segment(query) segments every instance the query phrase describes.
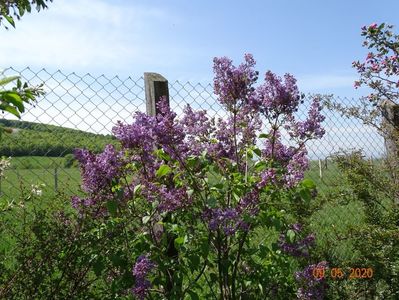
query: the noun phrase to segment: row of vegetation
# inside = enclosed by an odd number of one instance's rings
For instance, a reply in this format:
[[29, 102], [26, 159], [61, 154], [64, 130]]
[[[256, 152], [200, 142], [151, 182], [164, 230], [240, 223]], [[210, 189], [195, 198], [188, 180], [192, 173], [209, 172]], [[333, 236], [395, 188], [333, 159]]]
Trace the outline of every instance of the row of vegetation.
[[0, 126], [12, 129], [12, 134], [7, 134], [3, 135], [0, 145], [0, 156], [10, 156], [14, 157], [23, 156], [64, 156], [73, 153], [74, 149], [79, 148], [86, 148], [94, 152], [100, 152], [108, 144], [115, 144], [115, 139], [110, 135], [104, 135], [91, 133], [52, 125], [48, 125], [30, 122], [10, 120], [0, 119]]

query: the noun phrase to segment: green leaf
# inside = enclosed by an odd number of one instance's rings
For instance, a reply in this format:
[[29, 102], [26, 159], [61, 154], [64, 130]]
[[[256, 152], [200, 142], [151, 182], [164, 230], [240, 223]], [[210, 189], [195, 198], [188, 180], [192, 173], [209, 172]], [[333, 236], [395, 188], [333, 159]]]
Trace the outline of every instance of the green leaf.
[[294, 231], [291, 229], [290, 228], [287, 232], [286, 236], [287, 236], [289, 242], [292, 243], [295, 241], [295, 235], [296, 235]]
[[145, 216], [142, 218], [142, 220], [143, 224], [147, 224], [151, 217], [152, 216], [147, 216], [149, 215]]
[[171, 157], [161, 149], [159, 149], [155, 151], [155, 155], [159, 158], [166, 161], [170, 161], [171, 159]]
[[314, 189], [316, 188], [316, 184], [310, 179], [304, 179], [302, 182], [302, 186], [303, 186], [310, 189]]
[[100, 276], [105, 267], [105, 266], [104, 262], [100, 259], [98, 260], [93, 264], [93, 268], [94, 272], [96, 275], [96, 276]]
[[0, 108], [0, 110], [3, 110], [8, 112], [14, 115], [19, 118], [20, 118], [20, 113], [13, 107], [8, 105], [6, 106], [2, 105]]
[[122, 258], [120, 253], [115, 253], [110, 255], [110, 259], [112, 263], [113, 266], [117, 267], [121, 267], [125, 266], [126, 261]]
[[208, 256], [209, 250], [209, 245], [207, 240], [205, 239], [204, 239], [201, 244], [201, 253], [203, 258], [206, 258]]
[[139, 184], [135, 186], [133, 190], [134, 195], [136, 195], [141, 192], [142, 185], [140, 184]]
[[269, 135], [264, 133], [261, 133], [259, 136], [260, 139], [265, 138], [269, 138]]
[[15, 22], [12, 16], [7, 15], [3, 15], [3, 16], [15, 29]]
[[13, 81], [14, 81], [20, 77], [18, 76], [12, 76], [8, 77], [5, 77], [1, 79], [0, 80], [0, 86], [3, 86]]
[[118, 206], [116, 201], [112, 200], [108, 201], [107, 200], [106, 206], [111, 215], [116, 215]]
[[168, 175], [171, 171], [171, 168], [167, 165], [161, 165], [157, 171], [156, 172], [156, 177], [160, 178], [161, 177]]
[[247, 149], [246, 154], [247, 158], [252, 159], [253, 157], [253, 150], [251, 149]]
[[216, 208], [218, 203], [216, 198], [212, 196], [210, 196], [209, 198], [208, 196], [207, 203], [210, 208]]
[[308, 202], [312, 200], [312, 195], [310, 190], [306, 188], [299, 190], [299, 193], [302, 199]]
[[182, 246], [187, 240], [187, 237], [185, 236], [179, 236], [181, 237], [177, 237], [174, 241], [175, 247], [178, 248]]
[[191, 299], [194, 300], [198, 300], [200, 299], [197, 293], [193, 291], [189, 290], [188, 293], [189, 294]]
[[194, 254], [188, 257], [190, 264], [189, 264], [191, 269], [196, 270], [199, 268], [200, 264], [200, 256]]
[[186, 163], [187, 167], [192, 168], [196, 167], [199, 163], [199, 158], [197, 157], [189, 157], [186, 161]]
[[261, 157], [261, 150], [258, 148], [254, 148], [253, 151], [258, 157]]
[[267, 163], [264, 161], [259, 161], [255, 163], [255, 170], [258, 172], [265, 170], [267, 166]]
[[193, 195], [194, 191], [193, 189], [188, 189], [187, 192], [187, 196], [190, 197]]

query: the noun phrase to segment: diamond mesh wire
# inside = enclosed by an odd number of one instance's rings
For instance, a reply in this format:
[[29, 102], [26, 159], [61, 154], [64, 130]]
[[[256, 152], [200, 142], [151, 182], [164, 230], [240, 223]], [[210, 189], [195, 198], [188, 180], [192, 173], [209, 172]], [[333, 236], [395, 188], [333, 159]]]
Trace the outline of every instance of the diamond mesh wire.
[[[4, 76], [20, 75], [22, 79], [32, 85], [44, 84], [45, 95], [23, 114], [22, 120], [42, 124], [47, 124], [79, 130], [94, 134], [85, 136], [84, 141], [80, 141], [80, 146], [95, 144], [100, 135], [107, 141], [112, 141], [111, 132], [112, 128], [117, 121], [130, 122], [135, 111], [145, 112], [144, 77], [133, 78], [109, 77], [102, 75], [67, 73], [60, 71], [50, 72], [46, 69], [36, 70], [30, 68], [20, 69], [8, 68], [3, 71]], [[48, 192], [63, 190], [70, 193], [77, 193], [80, 179], [78, 168], [64, 168], [65, 156], [73, 150], [56, 151], [64, 147], [65, 138], [53, 127], [47, 128], [47, 132], [35, 131], [35, 139], [44, 140], [48, 137], [48, 132], [52, 132], [55, 139], [46, 151], [33, 148], [23, 157], [19, 158], [16, 143], [23, 143], [16, 137], [27, 129], [22, 126], [15, 130], [15, 138], [2, 141], [0, 155], [11, 156], [21, 167], [8, 170], [1, 182], [1, 194], [7, 196], [15, 196], [20, 180], [29, 188], [31, 184], [44, 183]], [[328, 170], [328, 158], [339, 150], [362, 149], [367, 156], [377, 158], [384, 155], [384, 143], [380, 136], [371, 128], [354, 119], [346, 119], [333, 112], [325, 111], [326, 119], [324, 125], [327, 134], [320, 140], [310, 142], [308, 146], [311, 168], [308, 175], [322, 185], [334, 185], [337, 174]], [[218, 103], [211, 84], [195, 84], [188, 82], [169, 82], [170, 106], [178, 115], [182, 113], [184, 106], [188, 104], [194, 109], [206, 109], [211, 117], [225, 117], [224, 111]], [[354, 99], [336, 97], [335, 100], [345, 104], [351, 103]], [[297, 113], [302, 119], [307, 116], [306, 106]], [[2, 120], [16, 120], [12, 116], [4, 114]]]

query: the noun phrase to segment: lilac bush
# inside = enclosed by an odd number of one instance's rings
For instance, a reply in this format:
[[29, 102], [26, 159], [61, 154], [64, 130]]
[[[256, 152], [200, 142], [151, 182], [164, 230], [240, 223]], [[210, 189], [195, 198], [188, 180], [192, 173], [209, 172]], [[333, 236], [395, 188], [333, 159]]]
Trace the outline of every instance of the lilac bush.
[[297, 293], [297, 298], [303, 300], [321, 300], [325, 299], [325, 295], [327, 287], [326, 278], [322, 276], [315, 276], [315, 271], [314, 273], [315, 268], [321, 270], [326, 270], [328, 267], [328, 263], [324, 261], [315, 264], [309, 265], [304, 269], [295, 273], [295, 279], [299, 282], [300, 286]]
[[[188, 105], [180, 118], [168, 107], [164, 98], [160, 100], [156, 117], [137, 112], [131, 124], [117, 123], [112, 132], [120, 142], [121, 150], [108, 145], [103, 153], [95, 154], [85, 150], [77, 150], [75, 154], [80, 164], [83, 182], [82, 187], [87, 194], [85, 198], [73, 197], [71, 202], [83, 218], [94, 217], [101, 223], [122, 224], [126, 237], [123, 243], [124, 251], [133, 257], [140, 256], [133, 268], [133, 292], [139, 300], [148, 297], [184, 298], [188, 294], [194, 299], [199, 295], [224, 299], [236, 299], [242, 297], [267, 296], [280, 285], [280, 289], [290, 293], [281, 281], [277, 282], [265, 281], [274, 271], [265, 267], [271, 256], [286, 255], [284, 265], [289, 265], [288, 261], [291, 253], [281, 254], [254, 242], [259, 231], [270, 227], [270, 220], [274, 217], [273, 202], [283, 198], [294, 200], [290, 195], [301, 183], [308, 165], [306, 142], [311, 139], [320, 138], [324, 133], [319, 99], [313, 98], [306, 120], [298, 120], [296, 112], [305, 100], [299, 91], [294, 77], [288, 73], [282, 78], [268, 70], [262, 84], [255, 86], [259, 73], [254, 69], [255, 61], [251, 54], [246, 54], [243, 63], [236, 67], [227, 57], [214, 58], [214, 90], [218, 100], [228, 114], [225, 119], [208, 117], [206, 111], [195, 111]], [[311, 241], [310, 235], [297, 246], [302, 251]], [[149, 281], [147, 274], [151, 271], [153, 280]], [[283, 264], [282, 260], [277, 259], [272, 263]], [[286, 252], [290, 252], [290, 245], [285, 244]], [[285, 138], [290, 140], [289, 146], [284, 143]], [[293, 271], [288, 270], [293, 281]], [[278, 215], [283, 223], [284, 216]]]

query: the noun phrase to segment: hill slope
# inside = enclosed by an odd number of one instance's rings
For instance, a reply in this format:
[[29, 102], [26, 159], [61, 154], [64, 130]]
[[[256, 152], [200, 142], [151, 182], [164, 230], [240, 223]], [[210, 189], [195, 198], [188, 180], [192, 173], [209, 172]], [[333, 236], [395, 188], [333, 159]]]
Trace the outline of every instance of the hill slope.
[[0, 143], [0, 156], [64, 156], [67, 154], [72, 153], [75, 148], [85, 148], [97, 152], [101, 152], [106, 144], [116, 144], [115, 138], [110, 135], [95, 134], [73, 129], [56, 126], [30, 122], [0, 119], [0, 126], [8, 127], [13, 129], [13, 134], [3, 134]]

